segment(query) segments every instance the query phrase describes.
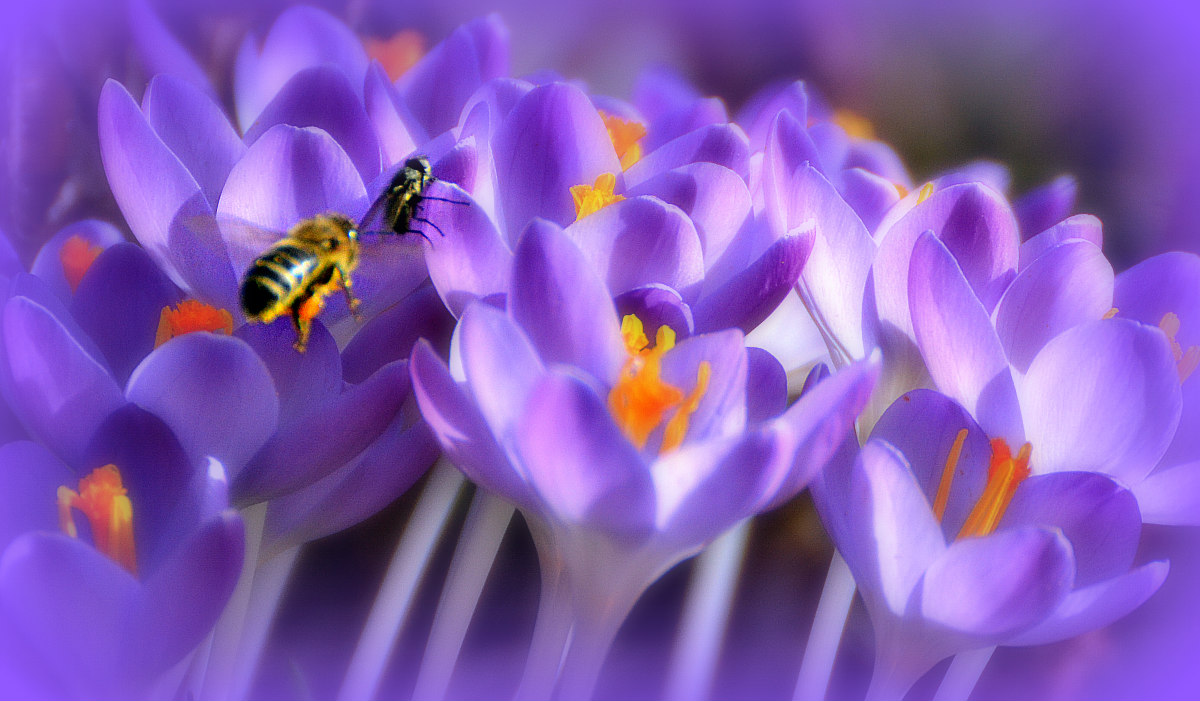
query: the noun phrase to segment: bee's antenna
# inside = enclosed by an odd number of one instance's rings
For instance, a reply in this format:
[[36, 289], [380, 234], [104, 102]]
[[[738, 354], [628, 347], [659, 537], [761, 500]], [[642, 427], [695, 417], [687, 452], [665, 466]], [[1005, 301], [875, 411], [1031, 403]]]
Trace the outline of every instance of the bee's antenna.
[[[421, 222], [430, 226], [433, 228], [444, 238], [445, 236], [444, 232], [435, 224], [431, 221], [427, 219], [419, 217], [414, 217], [413, 221]], [[417, 233], [422, 233], [423, 237], [424, 235], [423, 233], [418, 231]], [[427, 236], [425, 240], [428, 240]]]

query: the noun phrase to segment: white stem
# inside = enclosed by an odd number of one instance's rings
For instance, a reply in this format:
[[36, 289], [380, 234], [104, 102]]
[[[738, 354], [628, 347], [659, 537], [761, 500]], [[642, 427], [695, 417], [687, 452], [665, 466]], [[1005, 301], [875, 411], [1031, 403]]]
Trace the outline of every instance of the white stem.
[[965, 701], [970, 695], [991, 658], [996, 648], [991, 647], [963, 652], [954, 657], [943, 680], [934, 696], [932, 701]]
[[365, 701], [374, 697], [386, 668], [400, 630], [407, 616], [418, 585], [451, 514], [457, 497], [465, 482], [464, 477], [443, 458], [435, 466], [426, 485], [402, 534], [355, 650], [338, 696], [341, 701]]
[[445, 697], [468, 628], [478, 604], [483, 588], [495, 561], [501, 542], [514, 513], [512, 506], [480, 489], [476, 491], [436, 609], [430, 634], [414, 687], [413, 698], [431, 701], [439, 701]]
[[299, 556], [300, 546], [294, 546], [260, 564], [252, 588], [250, 598], [250, 610], [254, 613], [248, 617], [239, 649], [237, 668], [233, 677], [231, 699], [247, 699], [257, 671], [275, 618], [282, 601], [285, 590]]
[[817, 608], [799, 672], [794, 697], [795, 701], [819, 701], [825, 698], [836, 655], [856, 588], [855, 582], [845, 561], [839, 553], [835, 551]]
[[715, 540], [698, 558], [685, 602], [674, 655], [671, 662], [664, 697], [670, 701], [687, 701], [708, 698], [716, 671], [718, 658], [730, 615], [750, 530], [748, 518]]
[[214, 630], [212, 645], [201, 693], [201, 698], [223, 701], [230, 699], [234, 673], [237, 663], [239, 646], [249, 607], [251, 593], [256, 572], [268, 504], [264, 502], [245, 508], [241, 513], [245, 528], [245, 539], [244, 564], [233, 593]]

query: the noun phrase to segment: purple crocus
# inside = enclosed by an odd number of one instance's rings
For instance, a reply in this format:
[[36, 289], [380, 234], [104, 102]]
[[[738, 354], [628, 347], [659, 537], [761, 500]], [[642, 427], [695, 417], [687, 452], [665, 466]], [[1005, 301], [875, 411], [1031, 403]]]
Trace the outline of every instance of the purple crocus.
[[1189, 253], [1170, 253], [1151, 258], [1118, 275], [1114, 287], [1113, 305], [1119, 318], [1128, 318], [1159, 327], [1167, 337], [1176, 365], [1182, 391], [1182, 408], [1178, 430], [1157, 467], [1144, 481], [1134, 486], [1146, 522], [1182, 525], [1200, 524], [1200, 481], [1200, 437], [1193, 428], [1200, 424], [1200, 383], [1196, 371], [1200, 358], [1200, 257]]
[[193, 460], [161, 419], [129, 403], [109, 414], [88, 440], [81, 457], [70, 467], [41, 445], [23, 440], [0, 447], [0, 482], [4, 483], [0, 530], [0, 695], [16, 698], [146, 698], [163, 692], [152, 685], [199, 643], [212, 627], [230, 595], [243, 565], [242, 520], [228, 507], [224, 469], [215, 459]]
[[1080, 469], [1108, 474], [1134, 489], [1159, 463], [1175, 436], [1182, 409], [1179, 368], [1163, 330], [1126, 319], [1103, 319], [1112, 301], [1111, 269], [1092, 243], [1076, 239], [1059, 244], [1018, 274], [997, 298], [990, 313], [986, 300], [995, 288], [972, 282], [970, 267], [961, 266], [944, 243], [928, 233], [920, 235], [914, 248], [908, 282], [912, 321], [917, 345], [936, 387], [965, 407], [991, 437], [1005, 439], [1011, 448], [1028, 442], [1033, 447], [1029, 465], [1035, 475]]
[[[417, 346], [412, 359], [413, 384], [422, 412], [450, 459], [473, 481], [515, 503], [526, 515], [538, 544], [544, 580], [570, 603], [581, 649], [599, 640], [600, 656], [641, 590], [673, 564], [690, 555], [739, 520], [789, 499], [822, 467], [867, 399], [878, 369], [874, 361], [856, 364], [820, 386], [784, 413], [784, 377], [776, 360], [745, 348], [742, 334], [735, 330], [696, 335], [678, 343], [670, 326], [660, 326], [652, 343], [635, 314], [620, 322], [608, 289], [583, 251], [548, 222], [535, 221], [526, 231], [515, 251], [505, 312], [481, 301], [467, 306], [458, 324], [454, 374], [425, 343]], [[563, 675], [581, 685], [565, 693], [586, 696], [598, 668], [577, 670], [574, 652]]]
[[707, 123], [645, 151], [634, 136], [663, 133], [652, 123], [642, 126], [633, 108], [610, 99], [592, 98], [575, 85], [555, 81], [537, 86], [520, 81], [492, 81], [464, 107], [462, 136], [445, 162], [462, 192], [440, 187], [431, 191], [445, 199], [472, 202], [469, 208], [446, 202], [429, 202], [426, 216], [436, 222], [446, 237], [433, 236], [426, 257], [432, 279], [450, 311], [461, 314], [468, 301], [504, 292], [516, 242], [537, 217], [558, 226], [585, 253], [622, 309], [669, 308], [681, 336], [733, 327], [749, 330], [763, 320], [785, 296], [806, 260], [812, 239], [805, 231], [773, 237], [753, 214], [748, 186], [749, 158], [745, 134], [729, 123]]
[[945, 396], [927, 389], [905, 394], [885, 412], [858, 458], [827, 470], [812, 488], [826, 528], [850, 567], [871, 617], [876, 637], [875, 675], [867, 698], [900, 698], [913, 682], [943, 658], [963, 651], [1000, 645], [1035, 645], [1061, 640], [1106, 625], [1132, 611], [1157, 590], [1167, 574], [1167, 562], [1153, 562], [1131, 569], [1142, 529], [1136, 497], [1112, 477], [1088, 470], [1031, 474], [1030, 443], [1013, 453], [1003, 438], [989, 438], [966, 410]]

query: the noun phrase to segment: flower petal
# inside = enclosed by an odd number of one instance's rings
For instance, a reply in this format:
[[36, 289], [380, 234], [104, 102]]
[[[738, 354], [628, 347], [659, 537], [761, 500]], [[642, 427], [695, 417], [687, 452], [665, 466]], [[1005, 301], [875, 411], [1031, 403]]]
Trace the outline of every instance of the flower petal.
[[1035, 475], [1020, 484], [999, 525], [1001, 529], [1026, 525], [1060, 529], [1072, 545], [1076, 566], [1074, 589], [1125, 573], [1133, 563], [1141, 532], [1142, 521], [1137, 501], [1131, 492], [1106, 475], [1090, 472], [1065, 472], [1046, 475]]
[[632, 444], [621, 434], [600, 397], [580, 379], [564, 372], [549, 371], [532, 393], [518, 429], [519, 450], [531, 484], [546, 503], [550, 517], [571, 527], [577, 526], [609, 533], [620, 539], [642, 540], [653, 528], [655, 517], [655, 492], [649, 471]]
[[365, 80], [363, 105], [374, 127], [384, 164], [400, 163], [417, 149], [418, 145], [428, 141], [428, 137], [415, 116], [402, 100], [378, 61], [373, 61], [368, 69]]
[[447, 366], [425, 341], [420, 341], [414, 348], [410, 364], [413, 391], [425, 420], [452, 463], [474, 482], [519, 505], [529, 505], [536, 502], [519, 468], [499, 445], [474, 401], [454, 381]]
[[193, 176], [203, 192], [210, 208], [215, 208], [230, 170], [246, 151], [246, 146], [213, 98], [192, 83], [170, 75], [157, 75], [150, 81], [143, 99], [143, 109], [147, 121], [157, 135]]
[[786, 235], [778, 240], [751, 265], [716, 289], [706, 291], [693, 307], [698, 333], [725, 328], [738, 328], [745, 332], [751, 331], [766, 319], [781, 303], [799, 279], [814, 244], [816, 234], [811, 230]]
[[685, 394], [696, 386], [700, 363], [709, 363], [710, 373], [707, 389], [689, 420], [685, 442], [700, 441], [715, 437], [738, 434], [746, 431], [746, 397], [747, 362], [743, 335], [734, 329], [690, 337], [666, 353], [662, 360], [662, 378], [664, 382], [683, 390]]
[[1013, 443], [1021, 443], [1024, 435], [1009, 363], [984, 306], [976, 296], [947, 247], [930, 233], [924, 233], [917, 239], [912, 255], [908, 284], [909, 298], [916, 341], [937, 388], [967, 409], [990, 436], [1004, 438]]
[[396, 82], [401, 95], [429, 134], [438, 134], [457, 124], [464, 106], [472, 95], [483, 83], [508, 74], [508, 49], [507, 30], [497, 14], [493, 14], [472, 21], [459, 27], [444, 40], [432, 49]]
[[1047, 251], [1066, 241], [1077, 239], [1089, 241], [1098, 248], [1102, 247], [1103, 238], [1101, 221], [1093, 215], [1082, 214], [1070, 217], [1033, 236], [1021, 244], [1019, 251], [1019, 268], [1023, 269]]
[[46, 308], [25, 297], [13, 297], [5, 304], [2, 323], [4, 347], [6, 396], [15, 413], [33, 436], [53, 450], [69, 464], [78, 466], [86, 442], [106, 416], [125, 402], [120, 390], [101, 361], [90, 353]]
[[564, 232], [582, 251], [590, 266], [604, 277], [609, 291], [614, 295], [651, 283], [660, 283], [676, 289], [689, 304], [696, 299], [705, 274], [703, 249], [694, 225], [680, 209], [648, 195], [615, 203], [568, 226]]
[[563, 227], [575, 220], [575, 209], [569, 187], [591, 183], [602, 173], [620, 173], [621, 169], [606, 128], [587, 96], [576, 86], [553, 83], [534, 88], [521, 97], [493, 138], [493, 155], [500, 191], [503, 230], [511, 243], [535, 217], [543, 217]]
[[1005, 349], [1010, 362], [1018, 372], [1024, 372], [1042, 347], [1057, 334], [1079, 323], [1100, 319], [1113, 305], [1113, 269], [1098, 247], [1086, 241], [1074, 240], [1065, 242], [1048, 251], [1020, 272], [1005, 292], [994, 312], [996, 333]]
[[900, 200], [899, 192], [892, 181], [861, 168], [855, 168], [841, 172], [840, 192], [847, 203], [858, 215], [868, 231], [874, 231], [882, 220], [885, 213]]
[[360, 328], [340, 355], [346, 381], [354, 383], [361, 382], [385, 364], [395, 360], [407, 359], [418, 339], [423, 338], [431, 342], [443, 356], [449, 354], [449, 342], [455, 321], [441, 302], [432, 286], [425, 285], [399, 302], [373, 318]]
[[921, 584], [919, 595], [920, 614], [931, 622], [967, 635], [998, 642], [1044, 620], [1053, 613], [1070, 591], [1075, 574], [1071, 546], [1062, 533], [1047, 529], [1026, 527], [957, 541], [949, 546], [943, 555], [931, 564]]
[[80, 283], [71, 306], [71, 313], [79, 322], [81, 328], [96, 342], [112, 370], [116, 381], [123, 385], [136, 365], [153, 349], [160, 317], [166, 307], [177, 304], [181, 298], [180, 292], [158, 268], [142, 248], [129, 243], [118, 243], [98, 257]]
[[279, 401], [268, 369], [250, 347], [239, 339], [198, 331], [175, 338], [154, 351], [133, 371], [126, 390], [128, 399], [160, 417], [171, 427], [194, 463], [201, 464], [207, 456], [216, 457], [234, 477], [275, 430], [279, 415]]
[[437, 196], [470, 204], [463, 206], [448, 202], [426, 201], [423, 215], [438, 224], [445, 236], [433, 235], [425, 252], [425, 259], [431, 279], [447, 309], [458, 317], [472, 300], [509, 290], [513, 255], [506, 241], [484, 209], [477, 205], [471, 197], [454, 185], [445, 184], [438, 188]]
[[952, 476], [941, 527], [948, 543], [956, 537], [974, 506], [984, 492], [991, 455], [990, 440], [966, 410], [946, 396], [932, 390], [916, 389], [903, 395], [889, 406], [872, 430], [871, 437], [889, 442], [908, 460], [915, 477], [929, 503], [934, 504], [944, 477], [944, 470], [959, 432], [965, 429], [967, 433], [960, 450], [956, 468]]
[[633, 188], [658, 174], [692, 163], [706, 162], [724, 166], [732, 170], [745, 180], [749, 173], [749, 148], [746, 134], [735, 124], [720, 124], [706, 126], [668, 142], [642, 158], [625, 171], [625, 181], [627, 188]]
[[267, 325], [247, 324], [237, 329], [234, 336], [245, 341], [261, 360], [270, 373], [279, 401], [280, 422], [285, 423], [338, 396], [344, 388], [341, 360], [335, 340], [320, 320], [313, 320], [307, 348], [303, 354], [294, 349], [295, 332], [289, 320], [281, 319]]
[[787, 404], [787, 382], [786, 373], [781, 363], [770, 353], [764, 349], [748, 346], [746, 349], [748, 362], [746, 387], [747, 425], [752, 426], [775, 417], [783, 412]]
[[1031, 466], [1036, 473], [1081, 470], [1105, 472], [1129, 484], [1136, 484], [1158, 463], [1172, 439], [1181, 413], [1180, 386], [1174, 360], [1160, 330], [1121, 318], [1087, 323], [1071, 328], [1050, 341], [1034, 360], [1018, 389], [1029, 441], [1033, 444]]
[[295, 127], [314, 127], [322, 130], [338, 144], [354, 164], [363, 181], [370, 181], [380, 173], [381, 167], [380, 147], [361, 97], [361, 88], [352, 87], [346, 74], [336, 66], [321, 65], [299, 71], [286, 82], [245, 133], [245, 142], [251, 145], [274, 126], [283, 124]]
[[664, 325], [675, 331], [677, 342], [694, 335], [695, 326], [692, 311], [676, 290], [662, 284], [650, 284], [617, 295], [614, 301], [618, 317], [622, 319], [631, 314], [638, 317], [642, 324], [647, 339], [656, 338], [659, 327]]
[[768, 220], [775, 235], [779, 237], [802, 222], [796, 218], [803, 214], [795, 211], [793, 201], [795, 196], [794, 179], [798, 170], [807, 163], [817, 170], [822, 170], [819, 152], [803, 125], [787, 111], [780, 111], [772, 123], [763, 157], [762, 176], [763, 197]]
[[619, 333], [619, 323], [609, 290], [594, 272], [606, 268], [597, 266], [566, 236], [550, 223], [537, 219], [523, 234], [515, 255], [509, 302], [512, 317], [523, 327], [544, 361], [548, 363], [558, 362], [580, 367], [606, 384], [612, 384], [625, 358], [624, 348]]
[[[41, 247], [30, 268], [30, 272], [45, 282], [65, 302], [69, 303], [74, 292], [67, 280], [63, 270], [62, 255], [62, 246], [69, 238], [80, 237], [92, 247], [105, 249], [126, 239], [121, 232], [109, 223], [93, 219], [85, 219], [71, 224], [60, 230]], [[25, 270], [18, 259], [12, 267], [5, 266], [0, 272], [5, 278], [10, 278]]]
[[61, 485], [73, 486], [77, 479], [70, 469], [40, 444], [29, 441], [17, 441], [0, 447], [0, 544], [0, 553], [17, 537], [26, 532], [39, 530], [53, 532], [60, 527], [56, 506], [57, 490]]
[[1026, 193], [1015, 202], [1013, 206], [1024, 239], [1026, 239], [1046, 230], [1070, 216], [1077, 196], [1078, 184], [1075, 178], [1069, 175], [1062, 175]]
[[1147, 478], [1133, 487], [1144, 523], [1193, 526], [1200, 525], [1200, 461], [1178, 465], [1151, 473]]
[[693, 222], [702, 245], [705, 269], [709, 268], [720, 258], [750, 213], [752, 205], [749, 192], [744, 181], [728, 168], [709, 163], [695, 163], [661, 173], [638, 185], [627, 190], [626, 195], [631, 198], [643, 195], [652, 195], [683, 210]]
[[1147, 564], [1121, 576], [1070, 592], [1049, 617], [1029, 630], [1008, 639], [1005, 645], [1040, 645], [1067, 639], [1108, 625], [1137, 608], [1160, 588], [1169, 570], [1167, 561], [1155, 561]]

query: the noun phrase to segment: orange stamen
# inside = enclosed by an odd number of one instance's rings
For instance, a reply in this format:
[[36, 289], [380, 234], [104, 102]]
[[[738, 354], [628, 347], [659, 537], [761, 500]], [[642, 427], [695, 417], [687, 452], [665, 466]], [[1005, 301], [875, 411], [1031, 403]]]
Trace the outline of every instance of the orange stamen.
[[65, 278], [73, 294], [89, 268], [104, 249], [99, 246], [95, 246], [81, 236], [75, 235], [70, 237], [64, 242], [59, 251], [59, 256]]
[[707, 390], [711, 373], [711, 363], [701, 362], [698, 366], [696, 387], [686, 397], [682, 390], [663, 381], [661, 377], [661, 363], [663, 355], [675, 345], [676, 334], [669, 326], [659, 326], [654, 346], [650, 347], [641, 322], [635, 315], [627, 315], [622, 322], [622, 333], [629, 356], [614, 387], [609, 391], [608, 402], [610, 412], [627, 437], [639, 449], [644, 448], [654, 430], [664, 423], [669, 412], [674, 412], [664, 429], [660, 453], [674, 450], [681, 445], [688, 429], [689, 421]]
[[231, 336], [233, 329], [232, 315], [226, 310], [216, 308], [193, 299], [181, 301], [175, 308], [164, 307], [161, 313], [155, 341], [155, 348], [172, 339], [190, 332], [203, 331], [222, 333]]
[[1166, 335], [1177, 365], [1177, 371], [1181, 382], [1187, 380], [1195, 371], [1200, 364], [1200, 346], [1190, 346], [1185, 351], [1176, 338], [1181, 326], [1178, 316], [1172, 312], [1167, 312], [1159, 322], [1159, 327]]
[[133, 574], [137, 573], [136, 556], [132, 520], [132, 505], [116, 465], [109, 464], [96, 469], [79, 481], [79, 492], [61, 485], [56, 493], [61, 527], [68, 536], [77, 539], [78, 533], [71, 509], [77, 509], [88, 519], [95, 548]]
[[1115, 307], [1112, 307], [1102, 315], [1101, 320], [1108, 320], [1116, 317], [1119, 313], [1119, 309]]
[[611, 173], [604, 173], [597, 177], [594, 185], [577, 185], [570, 188], [577, 214], [576, 221], [596, 212], [609, 205], [626, 199], [623, 195], [614, 194], [616, 183], [616, 176]]
[[623, 170], [627, 169], [641, 159], [642, 151], [639, 141], [646, 136], [647, 131], [644, 125], [636, 121], [626, 120], [614, 115], [609, 115], [602, 110], [598, 110], [607, 130]]
[[877, 136], [870, 120], [858, 113], [847, 109], [836, 109], [832, 117], [832, 121], [843, 129], [849, 137], [856, 139], [872, 140]]
[[935, 517], [940, 522], [942, 521], [948, 501], [951, 486], [956, 468], [961, 456], [962, 449], [968, 434], [967, 428], [959, 431], [957, 435], [946, 460], [938, 490], [935, 499], [933, 507]]
[[390, 79], [394, 81], [405, 73], [426, 54], [425, 37], [414, 29], [402, 29], [385, 40], [371, 37], [364, 39], [364, 47], [369, 58], [377, 60], [381, 63]]
[[991, 443], [992, 455], [987, 481], [984, 491], [966, 520], [957, 537], [959, 539], [988, 535], [995, 531], [1020, 483], [1030, 475], [1028, 464], [1031, 453], [1031, 444], [1025, 443], [1014, 460], [1006, 442], [1002, 439], [993, 439]]
[[918, 195], [916, 204], [920, 204], [929, 199], [933, 195], [935, 190], [933, 182], [929, 182], [921, 187]]

